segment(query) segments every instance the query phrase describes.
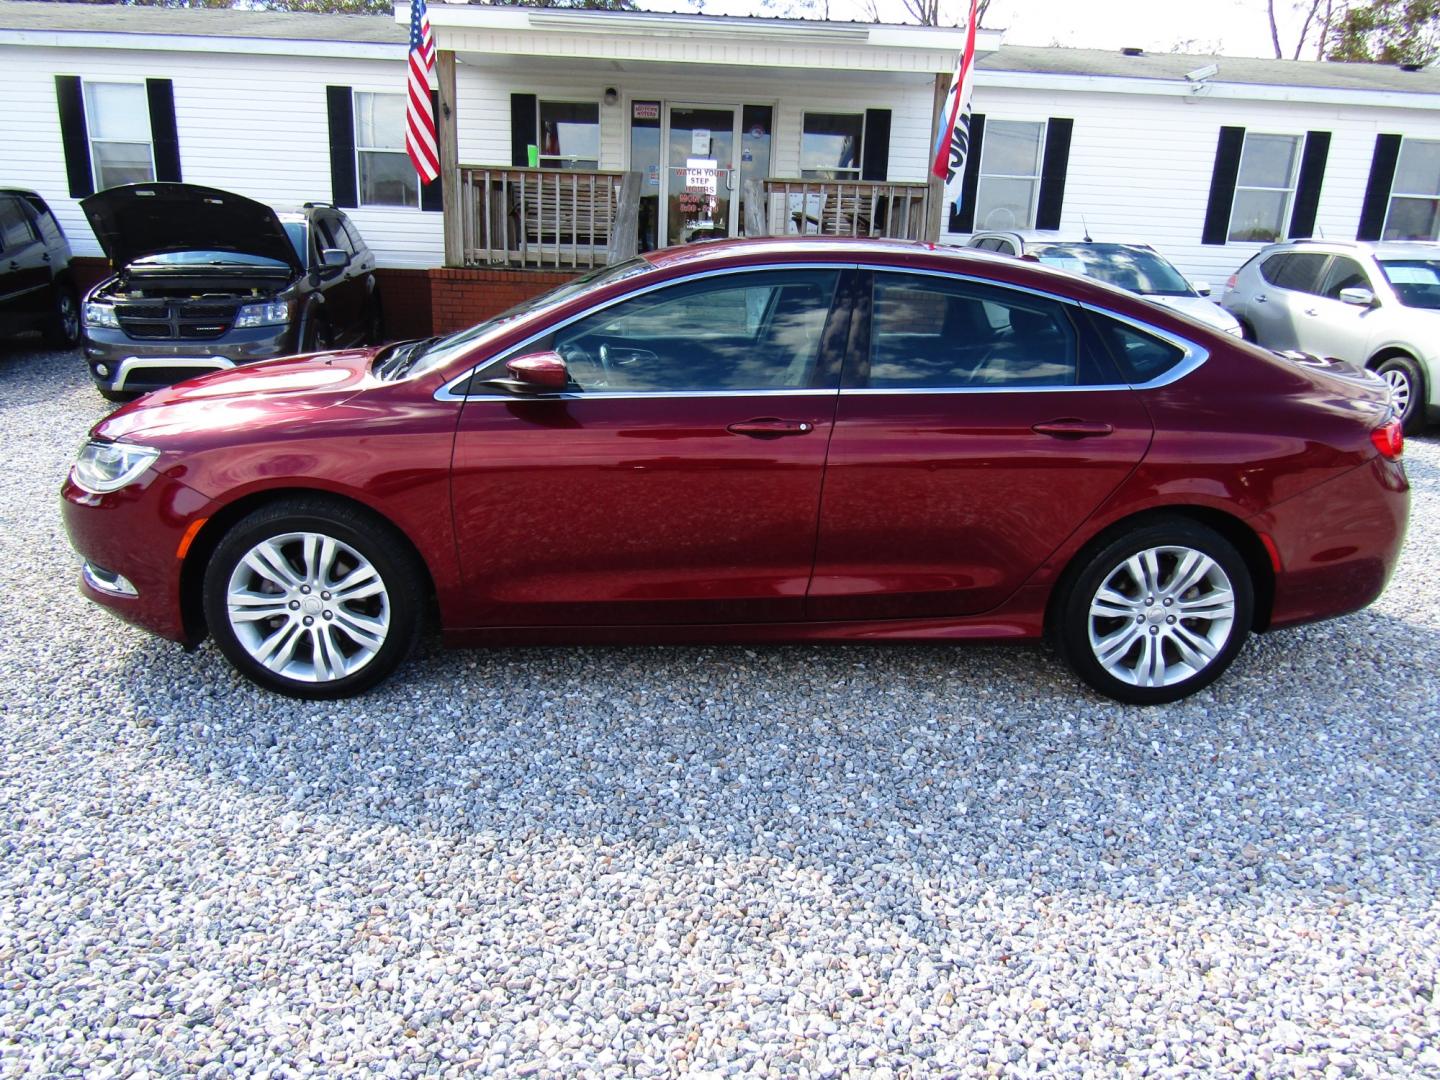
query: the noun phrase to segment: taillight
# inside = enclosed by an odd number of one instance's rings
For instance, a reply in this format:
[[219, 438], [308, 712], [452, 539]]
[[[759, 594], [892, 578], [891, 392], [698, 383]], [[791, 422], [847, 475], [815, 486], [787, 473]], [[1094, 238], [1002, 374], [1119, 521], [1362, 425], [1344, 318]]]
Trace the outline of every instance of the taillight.
[[1403, 453], [1404, 439], [1402, 426], [1399, 420], [1392, 420], [1382, 426], [1371, 431], [1370, 436], [1372, 442], [1382, 456], [1391, 461], [1398, 461]]
[[1232, 291], [1236, 288], [1238, 276], [1238, 274], [1232, 274], [1228, 279], [1226, 285], [1227, 291]]

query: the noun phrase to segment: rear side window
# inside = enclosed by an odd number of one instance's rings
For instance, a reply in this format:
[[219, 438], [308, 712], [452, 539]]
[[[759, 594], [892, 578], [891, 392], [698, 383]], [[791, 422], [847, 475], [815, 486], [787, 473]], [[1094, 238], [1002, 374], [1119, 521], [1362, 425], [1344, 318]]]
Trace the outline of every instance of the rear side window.
[[1169, 342], [1114, 319], [1092, 312], [1091, 317], [1106, 348], [1119, 366], [1123, 377], [1131, 384], [1142, 384], [1154, 380], [1177, 366], [1185, 357], [1185, 351]]
[[1271, 284], [1284, 289], [1312, 293], [1319, 292], [1320, 277], [1329, 258], [1328, 254], [1308, 252], [1304, 253], [1283, 253], [1272, 256], [1262, 263], [1260, 269], [1262, 277]]
[[955, 389], [965, 388], [1070, 386], [1103, 382], [1083, 357], [1076, 328], [1062, 302], [1005, 288], [924, 275], [877, 273], [874, 281], [868, 373], [856, 385], [872, 388]]
[[0, 250], [13, 251], [23, 247], [38, 239], [28, 218], [17, 199], [9, 196], [0, 196]]

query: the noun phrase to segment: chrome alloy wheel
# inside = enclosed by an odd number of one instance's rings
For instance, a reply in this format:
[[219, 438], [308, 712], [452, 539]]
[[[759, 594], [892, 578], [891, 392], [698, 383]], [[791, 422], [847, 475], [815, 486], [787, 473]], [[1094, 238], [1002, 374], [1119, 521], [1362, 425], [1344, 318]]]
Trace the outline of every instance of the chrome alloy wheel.
[[229, 578], [226, 596], [228, 622], [240, 644], [254, 660], [281, 677], [309, 683], [331, 682], [355, 673], [369, 663], [382, 648], [390, 628], [391, 608], [386, 584], [374, 566], [353, 547], [321, 533], [295, 532], [273, 536], [255, 545], [239, 560]]
[[1114, 678], [1137, 687], [1169, 687], [1190, 678], [1207, 668], [1225, 648], [1235, 624], [1236, 600], [1232, 583], [1218, 562], [1202, 552], [1182, 545], [1147, 548], [1125, 559], [1108, 573], [1090, 601], [1088, 624], [1090, 647], [1101, 666]]
[[1389, 388], [1391, 397], [1391, 402], [1397, 416], [1403, 417], [1408, 416], [1410, 403], [1412, 395], [1412, 387], [1410, 379], [1406, 371], [1399, 367], [1392, 367], [1380, 373]]

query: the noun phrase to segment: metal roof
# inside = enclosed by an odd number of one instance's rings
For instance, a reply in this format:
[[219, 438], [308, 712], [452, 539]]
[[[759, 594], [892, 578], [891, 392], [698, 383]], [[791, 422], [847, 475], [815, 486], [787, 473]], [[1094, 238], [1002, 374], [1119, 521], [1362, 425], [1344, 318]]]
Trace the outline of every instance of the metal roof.
[[26, 31], [106, 33], [395, 44], [406, 45], [409, 31], [389, 16], [296, 13], [222, 8], [178, 8], [101, 3], [41, 2], [34, 0], [0, 0], [0, 29]]
[[1125, 55], [1120, 49], [1110, 50], [1004, 45], [979, 59], [977, 69], [989, 71], [1176, 81], [1185, 81], [1186, 74], [1215, 64], [1220, 70], [1207, 81], [1216, 83], [1440, 94], [1440, 70], [1406, 71], [1397, 66], [1381, 64], [1303, 61], [1147, 52], [1137, 56]]

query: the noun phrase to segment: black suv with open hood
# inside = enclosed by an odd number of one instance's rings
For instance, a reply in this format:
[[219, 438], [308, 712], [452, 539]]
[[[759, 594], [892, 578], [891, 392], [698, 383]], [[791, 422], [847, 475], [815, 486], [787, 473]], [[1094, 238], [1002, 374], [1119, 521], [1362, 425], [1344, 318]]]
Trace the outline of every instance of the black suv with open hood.
[[229, 192], [185, 183], [146, 183], [106, 189], [80, 203], [115, 273], [95, 285], [83, 303], [84, 349], [91, 374], [103, 396], [117, 401], [212, 370], [261, 359], [379, 341], [382, 334], [381, 306], [374, 276], [375, 259], [347, 217], [333, 206], [308, 203], [299, 212], [279, 214], [268, 206]]

